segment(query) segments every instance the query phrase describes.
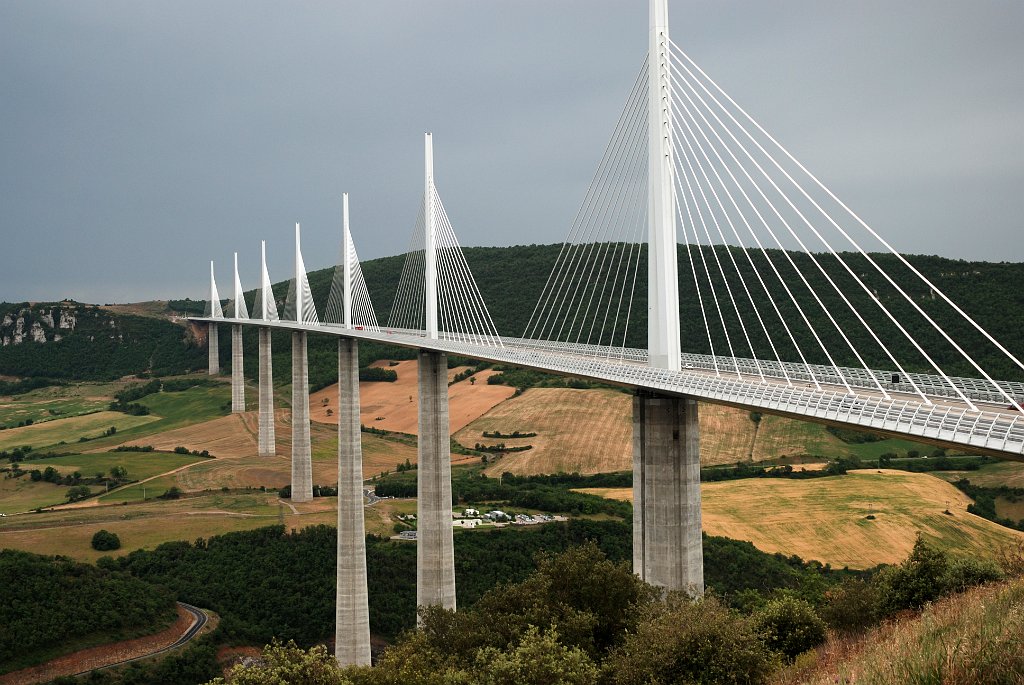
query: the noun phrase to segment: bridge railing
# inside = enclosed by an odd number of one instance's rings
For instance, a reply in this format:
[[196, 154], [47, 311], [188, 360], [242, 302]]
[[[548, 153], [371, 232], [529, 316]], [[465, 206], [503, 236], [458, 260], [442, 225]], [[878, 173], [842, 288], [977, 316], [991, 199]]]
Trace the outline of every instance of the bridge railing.
[[[344, 334], [355, 337], [416, 347], [426, 346], [447, 353], [542, 369], [549, 371], [675, 394], [691, 395], [702, 399], [879, 430], [891, 433], [1016, 454], [1024, 454], [1024, 423], [1019, 414], [973, 411], [963, 406], [919, 402], [777, 383], [764, 383], [737, 378], [668, 371], [637, 362], [646, 361], [646, 351], [625, 349], [617, 359], [593, 354], [593, 346], [567, 346], [545, 341], [522, 341], [504, 338], [504, 347], [469, 343], [442, 335], [436, 340], [425, 341], [423, 331], [391, 329], [371, 330], [349, 329]], [[221, 322], [340, 333], [339, 326], [299, 324], [292, 321], [266, 322], [255, 320], [220, 319]], [[691, 364], [714, 364], [707, 359], [692, 358]]]

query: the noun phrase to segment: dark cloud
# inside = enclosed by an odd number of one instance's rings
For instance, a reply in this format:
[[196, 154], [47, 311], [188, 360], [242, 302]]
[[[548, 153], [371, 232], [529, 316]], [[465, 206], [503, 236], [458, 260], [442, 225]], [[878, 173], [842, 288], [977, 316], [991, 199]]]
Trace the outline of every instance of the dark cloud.
[[[4, 244], [0, 300], [70, 297], [103, 302], [202, 294], [208, 258], [217, 260], [222, 290], [228, 287], [231, 250], [240, 249], [245, 285], [255, 284], [259, 238], [269, 240], [274, 278], [289, 275], [291, 223], [302, 221], [307, 266], [323, 267], [335, 258], [342, 191], [351, 192], [353, 231], [364, 259], [403, 252], [419, 201], [423, 130], [434, 131], [438, 187], [465, 245], [561, 241], [579, 203], [646, 48], [646, 3], [569, 0], [297, 3], [13, 0], [0, 4], [0, 225]], [[900, 250], [979, 259], [1024, 259], [1021, 218], [1024, 208], [1024, 6], [1019, 0], [860, 2], [703, 0], [671, 3], [674, 38], [726, 89]]]

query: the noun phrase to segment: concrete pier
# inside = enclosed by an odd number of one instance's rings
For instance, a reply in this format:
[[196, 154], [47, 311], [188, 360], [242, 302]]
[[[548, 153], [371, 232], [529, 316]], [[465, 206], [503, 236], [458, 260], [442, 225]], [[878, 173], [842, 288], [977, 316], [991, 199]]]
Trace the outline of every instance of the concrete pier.
[[418, 463], [417, 600], [417, 606], [439, 605], [447, 609], [456, 609], [452, 514], [450, 446], [447, 370], [446, 354], [421, 350], [418, 359], [419, 402]]
[[350, 339], [338, 339], [338, 505], [335, 657], [341, 666], [370, 664], [370, 641], [365, 541], [364, 511], [358, 366], [358, 342]]
[[634, 504], [633, 537], [634, 572], [647, 582], [671, 590], [687, 590], [694, 598], [704, 594], [700, 480], [698, 406], [692, 397], [667, 397], [638, 393], [633, 400], [633, 439], [634, 449], [633, 472]]
[[292, 333], [292, 427], [291, 498], [292, 502], [306, 502], [312, 499], [312, 478], [308, 378], [307, 333], [299, 331]]
[[276, 456], [276, 443], [273, 386], [271, 331], [267, 328], [260, 328], [258, 349], [259, 359], [258, 435], [258, 456]]
[[219, 354], [219, 347], [218, 326], [214, 323], [209, 323], [207, 328], [208, 334], [207, 343], [208, 341], [208, 371], [209, 375], [217, 375], [220, 373]]
[[245, 412], [245, 393], [243, 367], [244, 362], [242, 332], [242, 326], [237, 324], [232, 326], [232, 408], [233, 413]]

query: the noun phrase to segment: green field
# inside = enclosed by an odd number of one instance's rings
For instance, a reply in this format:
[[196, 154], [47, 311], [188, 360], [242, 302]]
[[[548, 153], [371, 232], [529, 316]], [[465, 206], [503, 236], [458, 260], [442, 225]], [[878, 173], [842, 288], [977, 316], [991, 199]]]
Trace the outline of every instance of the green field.
[[113, 426], [117, 431], [113, 439], [119, 442], [120, 433], [158, 422], [155, 416], [133, 416], [119, 412], [102, 411], [81, 416], [60, 419], [18, 428], [0, 431], [0, 450], [8, 450], [16, 447], [29, 446], [36, 450], [48, 448], [53, 448], [62, 451], [69, 449], [82, 450], [81, 438], [89, 438], [88, 447], [92, 449], [99, 445], [104, 432]]
[[251, 494], [231, 493], [217, 493], [166, 501], [161, 500], [118, 506], [96, 506], [0, 518], [0, 548], [20, 549], [40, 554], [60, 554], [84, 561], [94, 561], [101, 556], [112, 554], [93, 550], [89, 542], [97, 530], [106, 529], [119, 535], [123, 546], [113, 554], [122, 555], [141, 548], [151, 549], [164, 542], [196, 539], [238, 530], [244, 530], [281, 523], [298, 529], [311, 525], [336, 523], [335, 498], [318, 498], [310, 505], [305, 505], [301, 513], [293, 514], [289, 507], [278, 502], [277, 494], [255, 492]]
[[49, 466], [55, 467], [63, 476], [78, 471], [88, 478], [100, 473], [107, 475], [112, 467], [121, 466], [127, 468], [129, 480], [139, 480], [152, 477], [197, 461], [202, 461], [203, 457], [155, 452], [142, 453], [136, 452], [102, 452], [98, 453], [75, 454], [36, 460], [27, 460], [20, 467], [25, 470], [37, 469], [42, 470]]
[[140, 399], [139, 403], [148, 407], [152, 413], [144, 418], [150, 421], [123, 430], [119, 427], [115, 435], [90, 442], [90, 449], [115, 446], [129, 441], [144, 445], [146, 436], [205, 421], [228, 414], [229, 410], [222, 407], [230, 402], [230, 386], [226, 384], [209, 387], [198, 387], [179, 392], [154, 394]]
[[[41, 471], [50, 466], [55, 467], [62, 476], [79, 471], [86, 479], [100, 474], [107, 475], [113, 466], [122, 466], [127, 469], [129, 478], [133, 480], [146, 479], [203, 459], [195, 456], [160, 453], [123, 453], [110, 453], [76, 454], [24, 462], [21, 467], [26, 471], [37, 469]], [[65, 503], [68, 486], [39, 481], [33, 482], [27, 474], [18, 478], [6, 478], [0, 481], [0, 513], [10, 514]], [[121, 501], [133, 498], [119, 493], [138, 487], [141, 499], [142, 486], [132, 485], [111, 492], [102, 498]], [[158, 486], [154, 483], [146, 493], [151, 497], [162, 494], [166, 488], [155, 491]], [[103, 492], [103, 486], [90, 486], [93, 493]], [[167, 476], [169, 480], [173, 483], [173, 476]]]
[[0, 397], [0, 426], [14, 427], [19, 423], [29, 419], [37, 423], [54, 419], [71, 417], [106, 409], [112, 400], [114, 393], [124, 387], [123, 381], [113, 383], [83, 383], [42, 388], [18, 395], [7, 397]]
[[[0, 479], [0, 513], [11, 514], [64, 503], [66, 499], [65, 494], [69, 487], [46, 482], [32, 482], [27, 474], [19, 478], [6, 478]], [[100, 492], [104, 488], [97, 486], [90, 486], [92, 492]]]

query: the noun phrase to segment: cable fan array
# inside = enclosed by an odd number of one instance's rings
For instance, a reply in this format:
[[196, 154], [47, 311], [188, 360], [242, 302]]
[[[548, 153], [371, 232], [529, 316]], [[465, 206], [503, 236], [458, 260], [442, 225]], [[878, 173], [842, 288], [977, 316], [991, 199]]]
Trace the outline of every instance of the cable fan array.
[[216, 285], [214, 271], [214, 265], [211, 260], [210, 267], [210, 297], [206, 302], [204, 306], [204, 317], [209, 318], [223, 318], [224, 314], [222, 305], [218, 290]]
[[[647, 188], [647, 66], [646, 62], [637, 76], [581, 207], [576, 216], [522, 337], [527, 339], [560, 341], [585, 346], [602, 346], [605, 350], [594, 352], [612, 356], [615, 347], [622, 351], [639, 330], [633, 315], [637, 297], [637, 276], [646, 261], [646, 248], [640, 244], [646, 238], [648, 207]], [[640, 287], [646, 292], [644, 276]]]
[[[432, 183], [430, 189], [436, 226], [437, 304], [439, 336], [451, 340], [490, 346], [502, 346], [501, 340], [471, 272], [446, 211]], [[426, 202], [421, 202], [388, 323], [389, 328], [421, 332], [425, 330], [425, 285], [426, 261], [425, 240]]]
[[[656, 58], [668, 73], [670, 149], [675, 210], [678, 228], [683, 349], [699, 354], [714, 374], [780, 378], [786, 381], [873, 389], [886, 398], [893, 388], [916, 394], [927, 404], [935, 394], [954, 395], [973, 408], [965, 379], [953, 375], [980, 376], [995, 395], [1020, 408], [1010, 384], [1000, 384], [966, 351], [988, 346], [1001, 352], [999, 373], [1020, 374], [1024, 364], [821, 183], [674, 44], [668, 43]], [[636, 276], [646, 265], [647, 70], [645, 64], [633, 86], [611, 140], [522, 337], [571, 344], [583, 353], [606, 357], [627, 356], [630, 347], [645, 347], [647, 278]]]
[[346, 281], [345, 264], [349, 265], [350, 272], [348, 276], [349, 283], [351, 312], [350, 319], [351, 325], [375, 330], [379, 328], [357, 253], [350, 234], [346, 229], [343, 236], [342, 253], [333, 275], [331, 290], [325, 312], [325, 323], [345, 324], [345, 295]]
[[[288, 293], [286, 299], [282, 319], [316, 325], [320, 323], [317, 314], [299, 244], [299, 225], [296, 223], [296, 241], [295, 250], [296, 276], [290, 280]], [[302, 297], [297, 297], [300, 293]]]

